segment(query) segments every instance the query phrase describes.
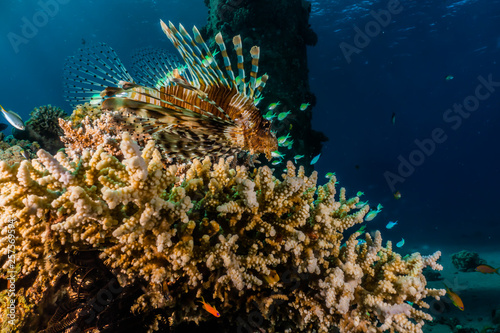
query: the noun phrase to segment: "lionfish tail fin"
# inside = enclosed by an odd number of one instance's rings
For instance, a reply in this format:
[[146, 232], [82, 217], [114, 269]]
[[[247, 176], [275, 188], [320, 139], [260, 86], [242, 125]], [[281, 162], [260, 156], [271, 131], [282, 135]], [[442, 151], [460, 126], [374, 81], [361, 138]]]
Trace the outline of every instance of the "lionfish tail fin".
[[89, 47], [81, 49], [73, 56], [67, 58], [64, 69], [64, 90], [66, 100], [73, 106], [87, 102], [98, 106], [102, 100], [100, 93], [106, 88], [110, 86], [119, 86], [121, 82], [134, 82], [129, 73], [113, 49], [105, 43], [100, 43]]

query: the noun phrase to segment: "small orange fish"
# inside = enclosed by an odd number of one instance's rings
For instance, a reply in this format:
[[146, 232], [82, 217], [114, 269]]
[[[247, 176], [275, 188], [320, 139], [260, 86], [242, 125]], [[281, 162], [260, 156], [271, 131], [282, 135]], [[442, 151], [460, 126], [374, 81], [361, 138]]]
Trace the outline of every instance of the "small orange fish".
[[306, 235], [312, 240], [317, 240], [319, 238], [318, 234], [313, 231], [306, 233]]
[[448, 296], [454, 305], [462, 311], [464, 311], [464, 306], [462, 301], [460, 297], [454, 292], [450, 289], [449, 289], [447, 285], [443, 283], [443, 286], [444, 284]]
[[266, 276], [264, 276], [264, 278], [271, 286], [278, 282], [281, 279], [275, 270], [270, 270], [270, 274]]
[[202, 301], [198, 301], [203, 304], [203, 308], [208, 312], [216, 317], [220, 317], [220, 313], [213, 307], [209, 304], [205, 302], [203, 297], [201, 297]]
[[394, 198], [397, 200], [401, 198], [401, 193], [398, 191], [394, 193]]
[[499, 271], [500, 267], [495, 269], [494, 267], [484, 264], [486, 265], [481, 265], [477, 266], [475, 270], [484, 274], [492, 274], [496, 273], [496, 274], [500, 275]]

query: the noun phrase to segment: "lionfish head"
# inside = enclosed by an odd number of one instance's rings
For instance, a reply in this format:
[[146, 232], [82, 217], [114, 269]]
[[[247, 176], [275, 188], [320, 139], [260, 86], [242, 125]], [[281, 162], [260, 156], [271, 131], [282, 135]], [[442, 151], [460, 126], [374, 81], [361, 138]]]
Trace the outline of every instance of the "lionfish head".
[[263, 153], [269, 161], [272, 157], [272, 152], [278, 150], [278, 143], [277, 139], [275, 135], [271, 130], [271, 123], [267, 120], [263, 119], [258, 129], [254, 134], [250, 136], [249, 140], [250, 142], [250, 146], [254, 148], [252, 154], [256, 154]]

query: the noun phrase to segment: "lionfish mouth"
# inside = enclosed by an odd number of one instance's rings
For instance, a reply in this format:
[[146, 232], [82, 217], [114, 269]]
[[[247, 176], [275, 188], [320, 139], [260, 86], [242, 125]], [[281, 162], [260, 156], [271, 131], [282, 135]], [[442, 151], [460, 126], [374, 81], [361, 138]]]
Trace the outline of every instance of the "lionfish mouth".
[[197, 28], [193, 27], [193, 38], [181, 24], [178, 29], [170, 22], [166, 24], [161, 21], [161, 28], [177, 50], [183, 61], [165, 51], [150, 49], [140, 50], [134, 56], [132, 75], [127, 70], [113, 49], [104, 43], [82, 49], [75, 55], [67, 59], [65, 69], [65, 91], [67, 99], [74, 106], [87, 102], [94, 105], [100, 105], [103, 111], [111, 111], [118, 128], [142, 138], [155, 139], [157, 144], [167, 156], [180, 160], [188, 160], [205, 156], [224, 157], [244, 151], [254, 154], [264, 153], [269, 159], [278, 146], [276, 138], [269, 130], [270, 123], [262, 117], [255, 100], [260, 97], [268, 79], [267, 74], [257, 78], [260, 54], [260, 47], [254, 46], [250, 51], [252, 68], [247, 83], [244, 68], [244, 60], [241, 37], [236, 35], [232, 41], [237, 57], [238, 76], [235, 77], [224, 41], [220, 32], [214, 38], [225, 66], [220, 66], [216, 58], [217, 52], [211, 52]]

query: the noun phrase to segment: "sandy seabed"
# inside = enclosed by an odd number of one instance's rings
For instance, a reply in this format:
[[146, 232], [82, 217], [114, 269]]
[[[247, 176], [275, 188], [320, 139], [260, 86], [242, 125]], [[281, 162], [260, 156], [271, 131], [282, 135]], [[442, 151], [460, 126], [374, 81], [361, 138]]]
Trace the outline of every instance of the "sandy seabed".
[[[476, 329], [480, 332], [486, 327], [494, 327], [493, 320], [493, 314], [495, 311], [500, 312], [500, 275], [494, 274], [484, 274], [476, 272], [461, 272], [456, 269], [452, 263], [451, 259], [451, 255], [462, 250], [473, 251], [479, 253], [480, 258], [486, 260], [488, 264], [494, 267], [500, 267], [500, 245], [496, 248], [486, 248], [482, 249], [476, 246], [440, 246], [439, 249], [442, 253], [440, 261], [444, 269], [440, 272], [444, 280], [440, 281], [432, 281], [428, 282], [429, 287], [436, 288], [443, 288], [443, 281], [450, 288], [460, 296], [464, 304], [464, 311], [460, 310], [452, 304], [448, 297], [443, 298], [439, 301], [431, 301], [431, 307], [430, 312], [434, 318], [433, 323], [427, 323], [424, 327], [424, 332], [441, 333], [454, 331], [451, 324], [453, 318], [458, 319], [458, 324], [465, 328], [472, 328]], [[414, 248], [410, 251], [418, 251], [425, 255], [431, 253], [428, 249]], [[449, 324], [444, 324], [444, 322], [449, 322]]]

